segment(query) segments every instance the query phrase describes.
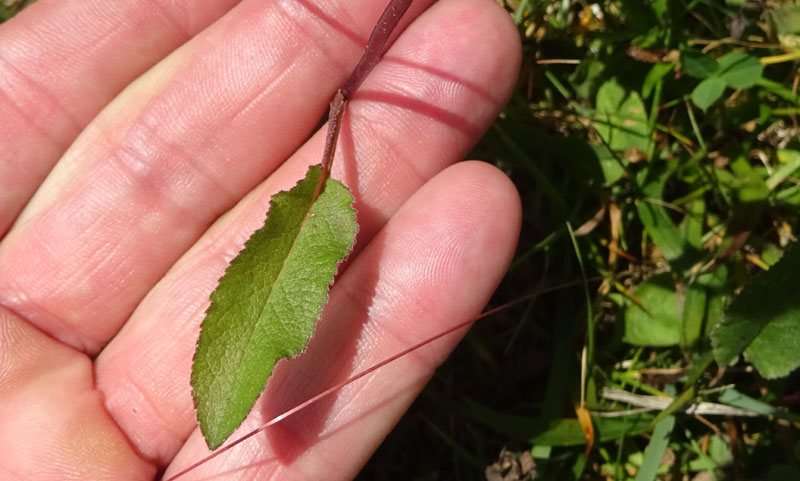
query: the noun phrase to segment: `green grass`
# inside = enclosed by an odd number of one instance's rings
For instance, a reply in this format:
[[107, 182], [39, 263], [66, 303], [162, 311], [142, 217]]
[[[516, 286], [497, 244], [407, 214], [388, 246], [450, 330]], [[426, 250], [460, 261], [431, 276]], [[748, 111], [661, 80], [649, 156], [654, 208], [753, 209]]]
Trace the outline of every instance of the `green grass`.
[[[516, 452], [531, 451], [537, 463], [535, 480], [606, 479], [622, 480], [689, 479], [702, 473], [703, 479], [800, 479], [796, 423], [778, 422], [762, 410], [758, 417], [692, 416], [679, 410], [682, 404], [706, 401], [735, 406], [739, 395], [774, 413], [776, 403], [798, 410], [797, 374], [767, 381], [744, 361], [724, 370], [712, 360], [710, 336], [730, 300], [757, 275], [778, 260], [800, 226], [800, 142], [797, 56], [790, 47], [794, 25], [777, 26], [762, 3], [715, 0], [614, 0], [597, 3], [570, 1], [507, 0], [506, 6], [520, 29], [524, 55], [518, 89], [504, 111], [470, 156], [493, 162], [511, 176], [523, 197], [524, 225], [516, 259], [491, 304], [496, 306], [546, 288], [567, 284], [571, 286], [544, 294], [478, 323], [361, 473], [359, 480], [485, 480], [484, 467], [497, 461], [503, 448]], [[596, 441], [588, 460], [583, 458], [585, 445], [574, 417], [581, 390], [581, 351], [591, 343], [585, 403], [592, 412], [637, 408], [603, 399], [602, 388], [611, 387], [645, 395], [670, 393], [678, 399], [653, 423], [658, 412], [614, 418], [595, 417]], [[800, 10], [784, 10], [775, 16], [783, 22]], [[568, 224], [576, 232], [573, 245]]]

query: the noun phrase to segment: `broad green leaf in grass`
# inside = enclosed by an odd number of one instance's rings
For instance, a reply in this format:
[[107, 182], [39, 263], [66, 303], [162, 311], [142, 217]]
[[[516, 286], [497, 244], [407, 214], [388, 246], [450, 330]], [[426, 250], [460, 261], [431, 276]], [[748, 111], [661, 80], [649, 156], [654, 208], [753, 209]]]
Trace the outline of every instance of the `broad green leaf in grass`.
[[618, 155], [608, 149], [605, 145], [599, 144], [591, 144], [591, 148], [596, 156], [597, 162], [602, 172], [603, 181], [603, 185], [609, 186], [621, 179], [625, 172], [626, 167], [629, 161], [626, 157]]
[[681, 319], [678, 309], [678, 302], [674, 284], [669, 274], [665, 273], [651, 277], [639, 285], [633, 293], [642, 304], [644, 308], [631, 301], [624, 311], [624, 333], [623, 340], [629, 344], [644, 346], [667, 346], [677, 344], [681, 339]]
[[724, 365], [732, 363], [743, 352], [746, 360], [754, 365], [761, 375], [768, 379], [786, 376], [800, 365], [800, 304], [797, 297], [797, 287], [800, 283], [800, 248], [793, 246], [786, 251], [781, 259], [766, 272], [760, 275], [735, 298], [725, 311], [723, 319], [710, 334], [717, 363]]
[[724, 80], [718, 77], [711, 77], [702, 81], [695, 87], [690, 96], [693, 103], [704, 112], [722, 96], [726, 88], [726, 84]]
[[693, 450], [697, 454], [697, 458], [690, 461], [688, 466], [690, 471], [694, 471], [709, 472], [714, 470], [731, 464], [733, 460], [730, 449], [727, 443], [718, 436], [712, 436], [709, 441], [707, 449], [702, 449], [696, 441], [692, 440], [691, 442]]
[[719, 67], [716, 59], [709, 55], [697, 51], [689, 50], [685, 50], [680, 53], [680, 61], [683, 71], [690, 76], [699, 79], [705, 79], [711, 77], [718, 71]]
[[706, 204], [703, 198], [692, 200], [688, 205], [687, 214], [681, 226], [681, 231], [683, 236], [688, 244], [697, 249], [703, 249], [703, 238], [704, 224], [706, 212]]
[[612, 79], [602, 84], [598, 91], [596, 98], [596, 114], [594, 120], [594, 125], [598, 133], [608, 145], [611, 150], [626, 150], [634, 146], [643, 151], [647, 149], [649, 133], [646, 109], [638, 93], [634, 92], [627, 92], [616, 80]]
[[752, 87], [761, 79], [764, 67], [757, 57], [741, 52], [733, 52], [722, 56], [718, 59], [719, 69], [717, 75], [730, 87], [736, 89], [746, 89]]
[[211, 304], [202, 325], [194, 360], [191, 380], [199, 425], [209, 447], [213, 450], [222, 444], [249, 413], [278, 360], [295, 356], [304, 349], [328, 296], [328, 289], [340, 263], [351, 251], [357, 230], [353, 199], [346, 187], [336, 180], [327, 179], [324, 190], [314, 202], [313, 195], [321, 173], [320, 166], [312, 166], [304, 179], [288, 191], [278, 193], [272, 198], [265, 224], [253, 234], [237, 257], [232, 261], [211, 297]]
[[776, 31], [779, 35], [788, 34], [800, 34], [800, 5], [796, 4], [792, 5], [788, 4], [778, 8], [770, 9], [770, 18]]
[[726, 291], [725, 287], [727, 279], [727, 268], [723, 265], [712, 272], [698, 275], [696, 279], [683, 290], [681, 338], [681, 347], [690, 348], [700, 339], [702, 334], [708, 330], [705, 326], [714, 326], [718, 323], [721, 316], [721, 308]]
[[578, 98], [582, 100], [589, 100], [596, 90], [598, 85], [602, 79], [602, 75], [606, 69], [605, 63], [599, 60], [590, 58], [585, 58], [578, 66], [568, 79]]
[[792, 48], [800, 48], [800, 4], [788, 4], [777, 8], [771, 9], [769, 18], [777, 34], [780, 41], [784, 46]]

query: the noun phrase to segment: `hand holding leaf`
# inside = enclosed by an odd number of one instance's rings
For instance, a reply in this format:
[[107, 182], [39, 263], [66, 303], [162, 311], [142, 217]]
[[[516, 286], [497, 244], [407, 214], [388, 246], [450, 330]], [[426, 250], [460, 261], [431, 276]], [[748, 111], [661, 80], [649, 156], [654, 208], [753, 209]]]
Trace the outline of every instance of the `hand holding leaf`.
[[248, 415], [278, 359], [292, 357], [304, 349], [318, 319], [338, 265], [352, 249], [357, 229], [352, 196], [342, 184], [328, 177], [333, 159], [346, 103], [379, 60], [383, 48], [400, 19], [411, 4], [411, 0], [392, 0], [378, 21], [368, 42], [365, 53], [343, 88], [336, 93], [330, 107], [328, 131], [321, 167], [310, 167], [305, 179], [288, 191], [279, 193], [272, 200], [267, 224], [253, 234], [243, 250], [231, 264], [211, 298], [212, 302], [204, 321], [193, 364], [192, 384], [199, 425], [211, 450], [217, 448]]
[[[163, 16], [154, 15], [151, 4], [126, 1], [97, 4], [88, 9], [82, 0], [40, 1], [0, 28], [4, 44], [17, 46], [13, 68], [0, 64], [13, 105], [29, 105], [29, 110], [4, 109], [5, 152], [16, 153], [15, 162], [2, 164], [12, 191], [4, 190], [0, 220], [9, 225], [26, 202], [25, 212], [0, 244], [0, 304], [0, 350], [2, 354], [0, 469], [20, 479], [151, 479], [163, 471], [166, 478], [209, 453], [199, 434], [188, 380], [198, 333], [210, 296], [231, 260], [263, 222], [271, 198], [296, 184], [320, 158], [325, 133], [314, 136], [301, 148], [336, 89], [343, 84], [383, 6], [370, 2], [238, 2], [167, 2]], [[506, 14], [488, 1], [440, 2], [423, 13], [424, 0], [407, 15], [409, 25], [352, 101], [344, 118], [334, 175], [352, 189], [359, 212], [359, 249], [338, 278], [317, 331], [303, 356], [278, 366], [245, 428], [283, 411], [357, 371], [478, 312], [501, 277], [513, 249], [519, 218], [517, 194], [504, 175], [486, 164], [465, 163], [453, 168], [495, 116], [514, 84], [519, 52], [516, 34]], [[286, 421], [198, 472], [230, 479], [283, 478], [351, 479], [456, 341], [452, 337], [385, 368], [314, 409]], [[38, 95], [19, 74], [45, 74], [50, 95]]]

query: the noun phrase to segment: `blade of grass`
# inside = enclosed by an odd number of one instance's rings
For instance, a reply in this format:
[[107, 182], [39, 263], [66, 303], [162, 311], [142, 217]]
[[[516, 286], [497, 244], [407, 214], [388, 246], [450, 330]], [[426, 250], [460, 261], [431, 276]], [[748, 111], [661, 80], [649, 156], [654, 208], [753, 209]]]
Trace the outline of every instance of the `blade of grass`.
[[544, 72], [545, 76], [565, 99], [570, 100], [572, 96], [571, 92], [564, 86], [550, 70]]
[[648, 142], [646, 155], [648, 160], [654, 158], [656, 145], [654, 133], [656, 129], [656, 125], [660, 109], [660, 105], [663, 86], [663, 76], [656, 84], [653, 93], [653, 97], [650, 114], [648, 120]]
[[785, 162], [772, 173], [766, 180], [767, 187], [772, 191], [776, 188], [785, 180], [800, 168], [800, 152], [787, 150], [778, 151], [779, 160], [783, 160]]
[[519, 26], [522, 21], [522, 18], [526, 9], [529, 8], [530, 0], [522, 0], [515, 11], [513, 17], [514, 23]]
[[701, 133], [694, 114], [693, 109], [690, 102], [688, 96], [684, 101], [691, 126], [696, 138], [699, 145], [704, 155], [708, 152], [704, 139]]
[[724, 404], [760, 414], [786, 420], [795, 423], [800, 423], [800, 415], [798, 414], [782, 410], [762, 401], [750, 397], [734, 389], [730, 389], [722, 392], [718, 398], [719, 402]]
[[666, 394], [650, 385], [641, 381], [638, 377], [634, 377], [632, 373], [613, 371], [611, 374], [611, 379], [617, 382], [633, 386], [636, 389], [655, 396], [664, 397], [668, 397]]
[[[593, 369], [594, 361], [594, 331], [593, 312], [590, 291], [589, 293], [588, 282], [582, 256], [573, 230], [571, 224], [567, 222], [567, 227], [578, 263], [580, 268], [581, 275], [583, 282], [583, 288], [586, 305], [587, 316], [586, 337], [586, 350], [585, 363], [583, 367], [590, 377]], [[583, 382], [581, 388], [583, 394], [583, 390], [586, 386]], [[582, 395], [582, 403], [584, 399]]]
[[634, 481], [654, 481], [669, 443], [669, 437], [675, 425], [675, 416], [668, 416], [656, 425], [649, 443], [644, 452], [644, 458]]
[[757, 81], [756, 85], [792, 103], [797, 106], [800, 106], [800, 95], [787, 88], [778, 82], [762, 77]]

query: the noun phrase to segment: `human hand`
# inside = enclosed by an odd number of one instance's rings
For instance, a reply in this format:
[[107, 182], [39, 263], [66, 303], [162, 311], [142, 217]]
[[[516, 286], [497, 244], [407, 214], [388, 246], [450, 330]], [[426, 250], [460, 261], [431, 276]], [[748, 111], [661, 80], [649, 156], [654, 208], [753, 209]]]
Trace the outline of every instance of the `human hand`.
[[[196, 427], [189, 382], [192, 355], [209, 295], [229, 262], [263, 220], [270, 196], [294, 185], [321, 155], [324, 131], [311, 134], [334, 92], [349, 75], [384, 4], [367, 0], [259, 0], [203, 2], [99, 2], [41, 0], [0, 28], [0, 136], [0, 234], [16, 220], [0, 247], [0, 480], [143, 480], [174, 473], [209, 453]], [[242, 432], [290, 408], [352, 374], [478, 313], [499, 281], [512, 255], [519, 225], [519, 202], [513, 185], [494, 167], [473, 161], [447, 167], [462, 158], [501, 108], [515, 81], [519, 56], [517, 36], [506, 14], [487, 0], [417, 0], [402, 23], [408, 26], [350, 102], [342, 126], [333, 174], [355, 194], [360, 230], [355, 251], [341, 271], [314, 337], [303, 356], [279, 364]], [[208, 479], [352, 479], [458, 340], [450, 335], [391, 364], [266, 431], [185, 477]]]

